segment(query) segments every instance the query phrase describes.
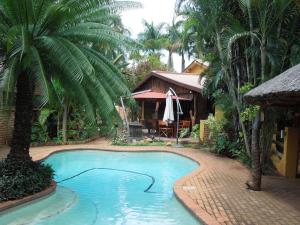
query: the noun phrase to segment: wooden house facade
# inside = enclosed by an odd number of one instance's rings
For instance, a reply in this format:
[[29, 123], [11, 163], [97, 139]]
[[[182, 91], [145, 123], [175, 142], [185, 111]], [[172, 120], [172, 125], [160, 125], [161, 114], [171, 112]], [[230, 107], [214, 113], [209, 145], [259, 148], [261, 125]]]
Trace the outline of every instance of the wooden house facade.
[[[148, 128], [154, 127], [158, 120], [162, 120], [165, 108], [166, 94], [171, 87], [178, 95], [183, 112], [183, 115], [180, 116], [180, 120], [187, 120], [194, 124], [199, 123], [199, 120], [206, 119], [210, 110], [210, 105], [206, 97], [203, 96], [202, 92], [205, 79], [200, 76], [187, 73], [173, 73], [169, 72], [153, 71], [134, 89], [133, 97], [137, 102], [139, 106], [139, 120]], [[174, 109], [175, 117], [176, 119], [176, 104], [174, 104]]]

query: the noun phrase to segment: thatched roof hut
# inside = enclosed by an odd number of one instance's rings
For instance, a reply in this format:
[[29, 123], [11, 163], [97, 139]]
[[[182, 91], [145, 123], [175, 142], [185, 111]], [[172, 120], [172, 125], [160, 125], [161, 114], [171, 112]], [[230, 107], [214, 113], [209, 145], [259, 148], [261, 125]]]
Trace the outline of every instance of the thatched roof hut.
[[244, 99], [249, 103], [261, 105], [286, 106], [295, 106], [300, 105], [300, 63], [279, 75], [268, 81], [262, 84], [245, 94]]

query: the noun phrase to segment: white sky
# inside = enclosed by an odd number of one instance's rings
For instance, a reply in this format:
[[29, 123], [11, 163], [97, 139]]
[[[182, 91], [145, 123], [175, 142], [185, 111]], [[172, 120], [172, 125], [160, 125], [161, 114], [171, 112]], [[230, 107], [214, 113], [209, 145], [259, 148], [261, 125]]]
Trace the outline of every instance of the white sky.
[[[131, 33], [133, 38], [136, 38], [138, 34], [144, 30], [143, 28], [142, 21], [143, 19], [149, 22], [154, 22], [154, 24], [165, 23], [171, 24], [173, 17], [174, 17], [175, 5], [176, 0], [135, 0], [143, 4], [143, 8], [139, 9], [129, 10], [122, 13], [123, 24], [129, 29]], [[175, 70], [180, 73], [181, 67], [181, 58], [177, 55], [174, 54], [173, 58]], [[165, 56], [161, 58], [165, 64], [167, 61], [167, 53], [164, 51]], [[189, 63], [188, 59], [186, 59], [186, 65], [190, 64]]]

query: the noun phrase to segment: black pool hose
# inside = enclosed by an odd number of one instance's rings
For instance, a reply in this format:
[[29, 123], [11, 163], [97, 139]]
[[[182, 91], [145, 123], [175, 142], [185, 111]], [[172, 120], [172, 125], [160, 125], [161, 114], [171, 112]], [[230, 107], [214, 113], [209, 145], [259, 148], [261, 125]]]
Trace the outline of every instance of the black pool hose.
[[95, 170], [108, 170], [122, 172], [134, 174], [145, 176], [151, 179], [151, 184], [143, 191], [146, 193], [158, 193], [156, 192], [151, 192], [150, 190], [154, 184], [155, 182], [155, 178], [152, 176], [148, 174], [137, 172], [135, 171], [125, 170], [110, 168], [92, 168], [85, 170], [77, 174], [62, 180], [58, 181], [57, 182], [57, 183], [61, 183], [66, 181], [69, 180], [73, 179], [85, 173]]

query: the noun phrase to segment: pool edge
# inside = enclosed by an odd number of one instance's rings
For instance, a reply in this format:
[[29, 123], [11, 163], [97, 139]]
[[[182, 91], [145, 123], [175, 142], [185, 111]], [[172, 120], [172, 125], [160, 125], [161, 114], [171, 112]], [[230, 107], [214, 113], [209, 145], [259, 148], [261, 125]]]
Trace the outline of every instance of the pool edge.
[[201, 222], [205, 225], [220, 225], [220, 223], [203, 209], [200, 209], [187, 194], [183, 191], [184, 183], [186, 182], [194, 176], [198, 175], [205, 172], [205, 163], [201, 162], [192, 155], [187, 153], [183, 151], [176, 151], [171, 149], [161, 150], [141, 150], [135, 149], [134, 151], [126, 149], [123, 150], [105, 149], [91, 147], [87, 147], [83, 148], [63, 149], [58, 149], [49, 153], [45, 156], [38, 160], [44, 160], [52, 155], [64, 152], [74, 151], [91, 150], [97, 151], [120, 152], [127, 152], [132, 153], [141, 152], [139, 153], [148, 152], [154, 152], [171, 153], [188, 158], [192, 160], [196, 163], [201, 166], [194, 170], [190, 173], [182, 177], [175, 182], [173, 189], [175, 196], [187, 210]]
[[[148, 152], [154, 152], [171, 153], [188, 158], [192, 160], [199, 165], [202, 166], [188, 174], [182, 177], [175, 182], [173, 189], [175, 196], [188, 211], [191, 212], [192, 216], [195, 216], [199, 221], [205, 225], [221, 225], [215, 218], [208, 214], [205, 210], [198, 207], [189, 196], [183, 191], [184, 183], [194, 176], [203, 173], [205, 170], [205, 164], [199, 160], [195, 158], [192, 154], [188, 154], [183, 151], [176, 151], [171, 149], [159, 150], [144, 150], [140, 149], [130, 150], [126, 149], [122, 150], [109, 149], [105, 148], [98, 148], [86, 146], [85, 147], [73, 148], [64, 148], [53, 150], [34, 160], [39, 161], [44, 160], [53, 155], [65, 152], [77, 151], [92, 150], [96, 151], [119, 152], [127, 152], [132, 153], [141, 152], [139, 153]], [[35, 198], [27, 201], [23, 203], [20, 203], [20, 205], [37, 199], [39, 198]], [[10, 207], [13, 208], [14, 206]]]

